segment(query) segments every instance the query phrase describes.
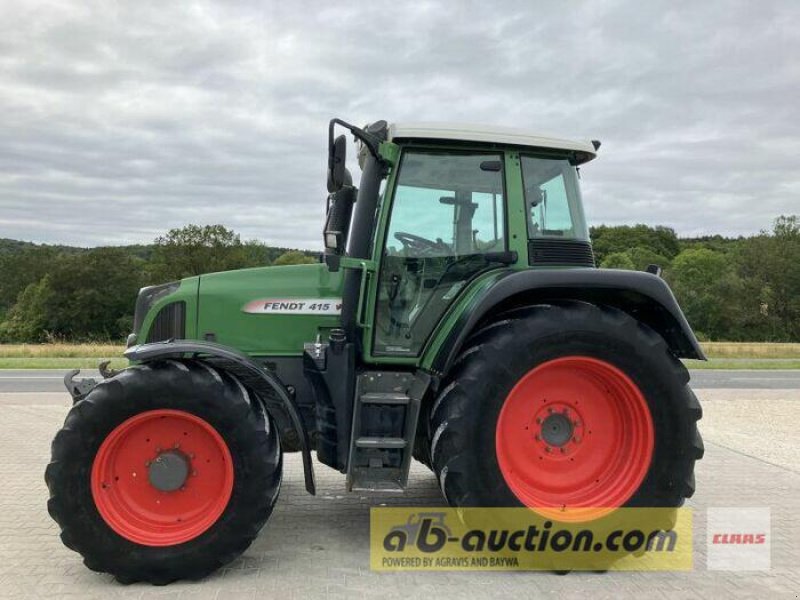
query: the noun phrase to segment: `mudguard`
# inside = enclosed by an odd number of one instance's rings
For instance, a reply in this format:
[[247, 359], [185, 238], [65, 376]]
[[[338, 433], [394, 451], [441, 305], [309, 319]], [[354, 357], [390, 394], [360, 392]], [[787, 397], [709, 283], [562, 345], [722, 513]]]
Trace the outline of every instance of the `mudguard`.
[[430, 364], [430, 371], [439, 374], [446, 374], [467, 338], [477, 325], [491, 314], [497, 314], [515, 306], [568, 299], [585, 301], [595, 304], [613, 306], [630, 314], [656, 331], [664, 338], [672, 352], [679, 357], [706, 360], [704, 353], [668, 285], [658, 276], [645, 272], [587, 268], [549, 269], [515, 271], [509, 270], [498, 275], [493, 284], [475, 297], [459, 316], [457, 324], [448, 332]]
[[133, 346], [125, 351], [124, 356], [134, 362], [149, 362], [164, 358], [198, 358], [214, 360], [215, 366], [227, 371], [258, 393], [269, 409], [284, 411], [289, 418], [293, 430], [299, 441], [303, 462], [306, 490], [315, 495], [315, 483], [312, 463], [310, 442], [297, 405], [290, 393], [276, 375], [254, 361], [247, 355], [233, 348], [219, 344], [194, 340], [169, 340], [167, 341]]

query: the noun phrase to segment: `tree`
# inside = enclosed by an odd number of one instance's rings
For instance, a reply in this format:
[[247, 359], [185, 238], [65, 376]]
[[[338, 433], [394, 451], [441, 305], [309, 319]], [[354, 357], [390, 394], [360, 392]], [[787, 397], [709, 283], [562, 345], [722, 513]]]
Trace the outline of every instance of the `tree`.
[[274, 266], [287, 265], [312, 264], [318, 261], [313, 258], [300, 251], [292, 250], [293, 251], [288, 251], [279, 256], [273, 263]]
[[156, 239], [153, 255], [153, 263], [150, 270], [152, 278], [159, 282], [168, 281], [206, 273], [230, 270], [267, 264], [267, 259], [262, 245], [256, 242], [242, 243], [239, 235], [221, 225], [188, 225], [182, 228], [170, 230], [166, 235]]
[[780, 216], [775, 222], [771, 235], [765, 232], [743, 241], [736, 255], [739, 273], [744, 281], [747, 310], [743, 316], [742, 329], [748, 336], [769, 341], [800, 341], [800, 222], [796, 216]]
[[52, 337], [74, 340], [107, 339], [118, 339], [127, 334], [137, 293], [142, 284], [142, 262], [128, 254], [123, 248], [98, 248], [79, 255], [62, 255], [51, 266], [51, 271], [36, 283], [27, 286], [11, 310], [2, 328], [3, 337], [11, 341], [40, 342]]
[[0, 314], [5, 313], [16, 301], [21, 292], [30, 285], [38, 282], [52, 267], [52, 263], [58, 255], [57, 251], [53, 248], [48, 246], [31, 246], [21, 246], [18, 250], [0, 253]]
[[43, 246], [12, 240], [0, 240], [0, 341], [39, 342], [54, 338], [76, 341], [92, 339], [120, 339], [130, 332], [136, 295], [141, 286], [209, 272], [265, 265], [275, 260], [277, 264], [297, 264], [317, 262], [313, 254], [268, 246], [256, 241], [243, 242], [236, 233], [220, 225], [201, 226], [191, 225], [169, 232], [156, 240], [155, 245], [86, 249], [58, 246]]
[[0, 339], [4, 342], [38, 342], [45, 341], [48, 329], [48, 306], [53, 294], [49, 281], [49, 276], [45, 275], [38, 282], [29, 284], [19, 295], [17, 302], [9, 310], [5, 320], [0, 326]]
[[648, 265], [655, 264], [664, 269], [668, 268], [670, 264], [670, 259], [665, 256], [658, 253], [649, 248], [637, 246], [628, 250], [627, 253], [634, 265], [634, 269], [642, 271], [646, 269]]
[[602, 262], [600, 266], [603, 268], [616, 269], [635, 270], [635, 265], [627, 252], [616, 252], [608, 255], [606, 257]]
[[667, 268], [670, 263], [669, 259], [647, 248], [637, 246], [621, 252], [614, 252], [606, 256], [600, 264], [601, 268], [612, 268], [643, 271], [651, 264], [655, 264], [663, 268]]
[[636, 247], [646, 248], [658, 255], [666, 258], [667, 263], [680, 252], [680, 245], [676, 234], [673, 229], [661, 226], [651, 227], [641, 224], [631, 226], [600, 226], [591, 228], [591, 236], [594, 252], [598, 262], [602, 263], [606, 256], [612, 253], [623, 252]]
[[737, 327], [741, 312], [742, 283], [735, 272], [735, 266], [727, 255], [704, 248], [695, 248], [682, 251], [674, 260], [666, 276], [690, 324], [697, 330], [698, 334], [716, 340], [725, 339], [729, 340], [738, 338]]

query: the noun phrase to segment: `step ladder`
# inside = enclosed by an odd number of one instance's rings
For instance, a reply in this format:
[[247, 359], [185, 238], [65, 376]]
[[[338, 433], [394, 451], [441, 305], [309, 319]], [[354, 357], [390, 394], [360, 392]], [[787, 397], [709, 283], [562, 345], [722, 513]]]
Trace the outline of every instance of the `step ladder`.
[[347, 472], [347, 491], [392, 492], [401, 492], [405, 490], [413, 450], [421, 399], [419, 380], [413, 373], [402, 372], [371, 371], [359, 374], [356, 386], [352, 433]]

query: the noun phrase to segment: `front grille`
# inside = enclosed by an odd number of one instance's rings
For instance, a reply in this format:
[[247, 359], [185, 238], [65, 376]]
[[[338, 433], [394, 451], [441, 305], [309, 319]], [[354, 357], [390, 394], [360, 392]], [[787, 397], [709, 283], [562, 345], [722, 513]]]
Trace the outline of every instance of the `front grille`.
[[184, 301], [179, 301], [168, 304], [161, 308], [152, 323], [146, 339], [147, 343], [157, 342], [172, 339], [181, 339], [185, 338], [185, 319], [186, 305]]
[[528, 241], [529, 264], [534, 266], [539, 265], [560, 265], [594, 267], [595, 263], [590, 242], [579, 240], [569, 240], [540, 238]]

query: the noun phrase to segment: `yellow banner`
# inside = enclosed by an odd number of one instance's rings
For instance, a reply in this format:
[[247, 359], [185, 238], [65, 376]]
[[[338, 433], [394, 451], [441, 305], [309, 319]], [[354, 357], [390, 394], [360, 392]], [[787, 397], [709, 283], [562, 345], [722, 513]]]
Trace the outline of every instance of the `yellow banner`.
[[692, 509], [621, 508], [599, 519], [581, 523], [554, 521], [525, 508], [469, 508], [465, 509], [418, 507], [414, 508], [376, 507], [370, 510], [370, 568], [379, 571], [427, 570], [632, 570], [683, 571], [692, 569]]

